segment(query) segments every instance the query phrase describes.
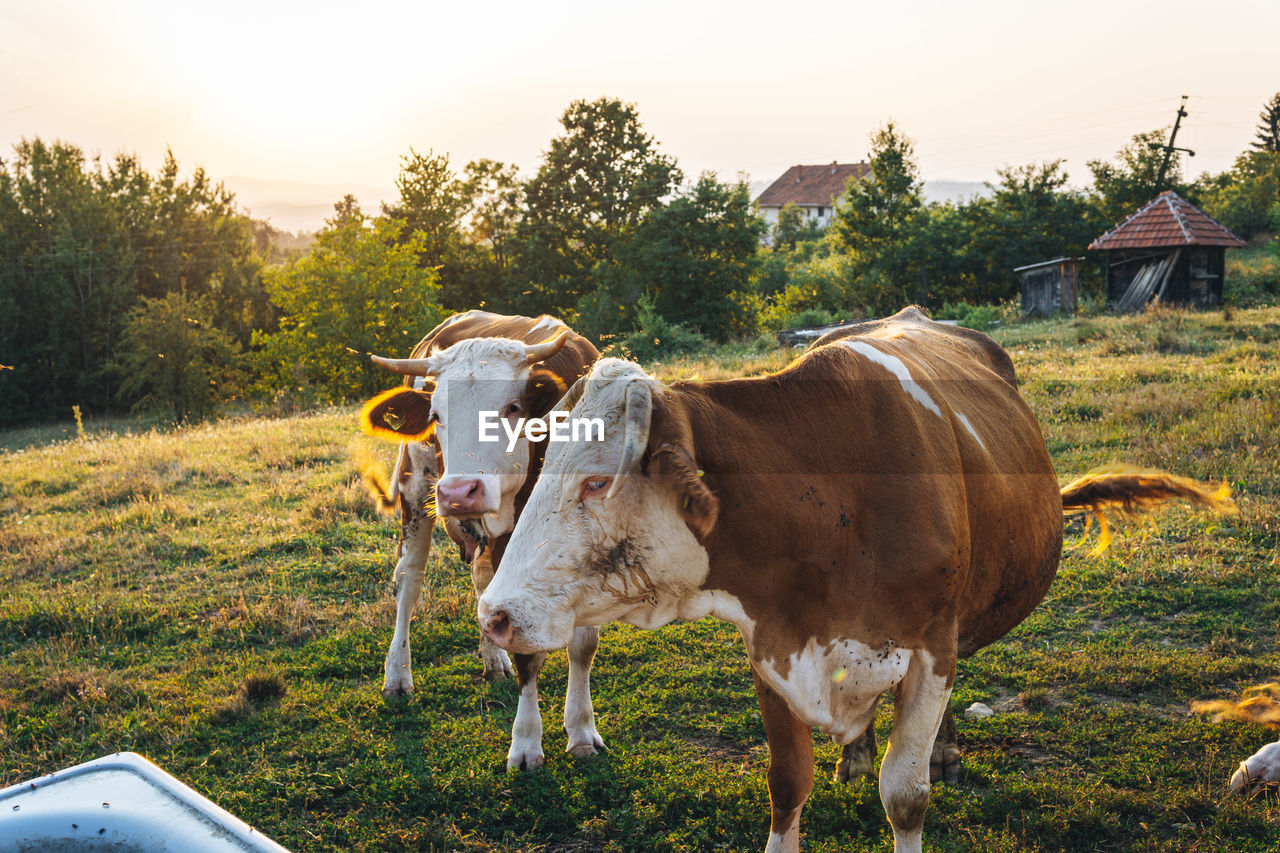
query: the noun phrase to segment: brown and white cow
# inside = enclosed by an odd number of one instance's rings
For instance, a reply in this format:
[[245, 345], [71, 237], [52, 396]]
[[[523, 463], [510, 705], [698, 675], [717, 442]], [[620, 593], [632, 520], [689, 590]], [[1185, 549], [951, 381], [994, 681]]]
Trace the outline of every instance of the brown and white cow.
[[484, 632], [500, 646], [524, 654], [562, 647], [580, 626], [619, 620], [647, 628], [710, 614], [736, 624], [746, 642], [771, 753], [768, 775], [772, 814], [767, 853], [799, 850], [799, 813], [812, 787], [812, 726], [848, 745], [868, 727], [880, 692], [897, 691], [892, 736], [880, 773], [880, 794], [894, 832], [896, 853], [918, 852], [930, 788], [930, 757], [953, 683], [956, 661], [1001, 637], [1036, 607], [1053, 579], [1061, 556], [1064, 510], [1091, 503], [1090, 488], [1061, 494], [1036, 419], [1018, 395], [1009, 356], [986, 335], [933, 323], [914, 308], [833, 336], [777, 374], [758, 378], [663, 386], [633, 363], [604, 358], [561, 402], [575, 416], [607, 419], [605, 442], [553, 445], [513, 536], [502, 570], [480, 599], [477, 612]]
[[[522, 417], [544, 417], [563, 394], [599, 358], [595, 347], [556, 318], [504, 316], [472, 310], [451, 317], [424, 337], [407, 359], [373, 358], [376, 362], [406, 376], [405, 385], [376, 396], [362, 410], [361, 426], [368, 433], [402, 441], [395, 472], [381, 504], [401, 508], [402, 533], [393, 580], [397, 605], [396, 626], [384, 667], [384, 695], [409, 694], [413, 689], [408, 625], [419, 596], [436, 516], [440, 517], [470, 565], [477, 596], [483, 592], [498, 568], [515, 521], [541, 468], [546, 441], [530, 441], [523, 435], [513, 441], [497, 428], [498, 441], [480, 441], [477, 425], [481, 412], [494, 412], [510, 425]], [[593, 753], [604, 745], [595, 727], [589, 688], [589, 671], [598, 642], [599, 628], [585, 626], [572, 637], [565, 717], [569, 751], [577, 757]], [[508, 761], [512, 768], [536, 767], [543, 763], [541, 718], [538, 706], [537, 678], [546, 654], [515, 655], [520, 696]], [[507, 654], [482, 635], [480, 645], [486, 678], [500, 678], [512, 672]]]

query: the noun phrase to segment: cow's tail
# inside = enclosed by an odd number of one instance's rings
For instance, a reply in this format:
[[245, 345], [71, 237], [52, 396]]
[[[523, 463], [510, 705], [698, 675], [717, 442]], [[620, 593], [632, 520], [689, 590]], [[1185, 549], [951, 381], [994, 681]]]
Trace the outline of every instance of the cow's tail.
[[1234, 513], [1238, 510], [1225, 481], [1216, 486], [1158, 471], [1121, 464], [1112, 464], [1094, 469], [1061, 489], [1064, 516], [1086, 513], [1090, 524], [1096, 518], [1100, 529], [1099, 541], [1092, 552], [1096, 555], [1105, 551], [1113, 537], [1110, 523], [1112, 519], [1135, 520], [1148, 515], [1174, 501], [1185, 501], [1221, 513]]
[[1191, 703], [1191, 710], [1196, 714], [1213, 715], [1213, 721], [1232, 720], [1253, 723], [1275, 732], [1280, 732], [1280, 683], [1272, 682], [1251, 687], [1245, 690], [1241, 700], [1237, 702], [1228, 700], [1196, 701]]
[[357, 450], [357, 463], [363, 480], [378, 509], [385, 513], [393, 513], [398, 506], [400, 498], [399, 486], [401, 470], [406, 452], [404, 443], [401, 443], [394, 470], [389, 478], [382, 464], [373, 453], [365, 449]]

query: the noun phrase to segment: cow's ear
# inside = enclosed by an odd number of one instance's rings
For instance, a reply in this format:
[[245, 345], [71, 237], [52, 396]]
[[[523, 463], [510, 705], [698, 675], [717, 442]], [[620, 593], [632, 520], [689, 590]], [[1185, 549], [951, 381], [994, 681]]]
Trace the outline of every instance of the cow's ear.
[[543, 367], [536, 366], [531, 369], [523, 403], [526, 411], [530, 416], [544, 418], [567, 392], [567, 386], [557, 373]]
[[714, 527], [718, 516], [719, 500], [703, 481], [702, 474], [684, 447], [677, 445], [667, 445], [650, 454], [648, 467], [649, 475], [666, 483], [676, 492], [679, 510], [686, 523], [699, 539], [704, 539]]
[[676, 492], [677, 506], [686, 523], [699, 539], [704, 539], [714, 528], [718, 516], [719, 500], [704, 481], [689, 448], [688, 424], [668, 406], [662, 396], [654, 394], [649, 439], [644, 466], [646, 474], [665, 483]]
[[425, 441], [434, 431], [434, 422], [431, 416], [431, 394], [403, 386], [381, 393], [364, 405], [359, 417], [359, 426], [366, 434], [395, 441]]

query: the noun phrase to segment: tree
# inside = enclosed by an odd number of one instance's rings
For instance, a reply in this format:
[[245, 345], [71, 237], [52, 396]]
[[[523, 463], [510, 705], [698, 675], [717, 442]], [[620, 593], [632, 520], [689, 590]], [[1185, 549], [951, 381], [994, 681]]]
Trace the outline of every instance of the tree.
[[723, 184], [710, 174], [703, 174], [698, 181], [667, 204], [651, 210], [627, 240], [619, 242], [613, 264], [597, 266], [597, 289], [579, 304], [579, 320], [591, 334], [615, 333], [632, 327], [638, 318], [637, 307], [643, 299], [660, 317], [720, 340], [746, 329], [746, 302], [759, 262], [759, 243], [765, 227], [762, 219], [754, 212], [747, 184]]
[[370, 363], [367, 353], [406, 354], [425, 332], [445, 318], [437, 301], [439, 288], [435, 271], [417, 263], [425, 237], [416, 234], [404, 240], [400, 235], [401, 223], [383, 216], [370, 221], [349, 198], [335, 206], [335, 215], [318, 235], [312, 251], [266, 273], [266, 286], [282, 313], [277, 333], [255, 335], [264, 387], [275, 395], [295, 395], [323, 402], [335, 402], [371, 394], [387, 385], [387, 371]]
[[800, 242], [815, 240], [823, 235], [825, 228], [814, 218], [808, 217], [804, 209], [793, 203], [788, 203], [780, 209], [771, 236], [771, 243], [774, 249], [790, 251], [794, 250]]
[[239, 347], [228, 333], [212, 324], [214, 312], [213, 300], [208, 296], [192, 297], [176, 290], [156, 299], [146, 299], [129, 313], [122, 331], [119, 356], [115, 364], [121, 376], [119, 394], [136, 408], [160, 409], [179, 421], [208, 416], [219, 402], [231, 398], [240, 390]]
[[548, 311], [567, 314], [591, 288], [587, 280], [599, 264], [609, 265], [616, 245], [638, 226], [648, 212], [660, 206], [682, 181], [674, 159], [660, 153], [654, 138], [643, 131], [635, 106], [616, 99], [602, 98], [595, 101], [574, 101], [561, 117], [562, 134], [553, 140], [536, 175], [525, 186], [526, 212], [517, 229], [519, 245], [519, 275], [508, 298], [510, 307], [527, 312]]
[[1280, 151], [1258, 150], [1246, 150], [1236, 160], [1232, 169], [1217, 176], [1206, 176], [1197, 182], [1205, 211], [1243, 239], [1249, 239], [1272, 228], [1271, 217], [1272, 206], [1280, 202]]
[[176, 159], [170, 151], [158, 175], [143, 171], [135, 155], [121, 154], [108, 164], [86, 157], [76, 146], [33, 139], [20, 142], [11, 161], [0, 161], [0, 307], [22, 323], [0, 323], [0, 363], [14, 368], [0, 372], [0, 424], [39, 419], [69, 412], [73, 404], [98, 412], [120, 404], [114, 369], [125, 315], [144, 299], [158, 299], [172, 292], [209, 297], [213, 324], [246, 345], [251, 329], [269, 325], [274, 317], [259, 276], [262, 261], [256, 254], [248, 219], [236, 210], [233, 197], [198, 168], [190, 179], [182, 179]]
[[512, 246], [516, 229], [523, 214], [523, 190], [516, 166], [488, 159], [469, 162], [465, 168], [461, 191], [467, 205], [463, 228], [464, 239], [459, 248], [457, 281], [449, 294], [442, 294], [441, 303], [454, 310], [502, 303], [511, 267]]
[[499, 268], [505, 270], [509, 259], [509, 243], [521, 218], [523, 202], [523, 188], [519, 181], [518, 167], [489, 159], [482, 159], [468, 163], [464, 171], [463, 195], [468, 205], [468, 236], [473, 244], [490, 246], [494, 261]]
[[947, 303], [987, 304], [1014, 298], [1021, 286], [1014, 268], [1060, 257], [1082, 255], [1101, 227], [1088, 197], [1067, 187], [1069, 179], [1061, 160], [998, 168], [999, 183], [988, 185], [992, 196], [975, 198], [961, 205], [931, 205], [922, 219], [918, 237], [912, 253], [928, 292], [928, 303], [932, 308]]
[[459, 234], [461, 221], [467, 205], [462, 185], [450, 167], [448, 154], [437, 155], [430, 150], [425, 156], [411, 149], [409, 155], [402, 158], [401, 170], [395, 182], [400, 197], [394, 205], [383, 205], [383, 215], [400, 221], [407, 240], [412, 235], [420, 235], [421, 254], [430, 266], [442, 263]]
[[1259, 151], [1275, 153], [1280, 151], [1280, 91], [1265, 104], [1259, 116], [1259, 123], [1255, 140], [1252, 144], [1253, 148]]
[[872, 145], [869, 161], [872, 172], [872, 180], [851, 180], [845, 195], [836, 208], [831, 230], [837, 245], [849, 256], [850, 271], [854, 275], [853, 298], [874, 313], [891, 313], [911, 302], [918, 289], [911, 251], [919, 226], [922, 207], [921, 186], [912, 142], [890, 121], [870, 136]]
[[[1097, 208], [1101, 219], [1109, 227], [1119, 222], [1156, 197], [1160, 169], [1165, 155], [1163, 151], [1167, 130], [1159, 129], [1134, 135], [1129, 143], [1117, 152], [1118, 163], [1091, 159], [1086, 163], [1092, 174]], [[1165, 178], [1166, 185], [1183, 195], [1188, 190], [1182, 183], [1182, 165], [1181, 152], [1173, 151]]]
[[403, 245], [412, 240], [417, 247], [419, 266], [438, 270], [442, 303], [455, 311], [474, 307], [464, 271], [462, 223], [468, 204], [465, 185], [450, 168], [448, 155], [429, 151], [425, 156], [411, 149], [409, 155], [403, 158], [401, 170], [395, 182], [400, 196], [394, 205], [383, 205], [382, 215], [399, 223], [398, 239]]

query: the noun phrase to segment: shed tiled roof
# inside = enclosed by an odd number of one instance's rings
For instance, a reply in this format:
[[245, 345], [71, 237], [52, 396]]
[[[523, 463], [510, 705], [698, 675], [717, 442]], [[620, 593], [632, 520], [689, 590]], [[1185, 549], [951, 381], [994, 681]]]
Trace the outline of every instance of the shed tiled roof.
[[1166, 191], [1096, 240], [1088, 248], [1092, 250], [1112, 250], [1158, 248], [1186, 246], [1218, 246], [1236, 248], [1245, 247], [1246, 243], [1198, 208], [1172, 191]]
[[805, 206], [831, 206], [845, 191], [847, 181], [851, 178], [861, 179], [870, 176], [871, 168], [868, 163], [844, 164], [834, 163], [820, 165], [798, 165], [792, 167], [770, 185], [757, 199], [757, 205], [781, 207], [789, 203]]

